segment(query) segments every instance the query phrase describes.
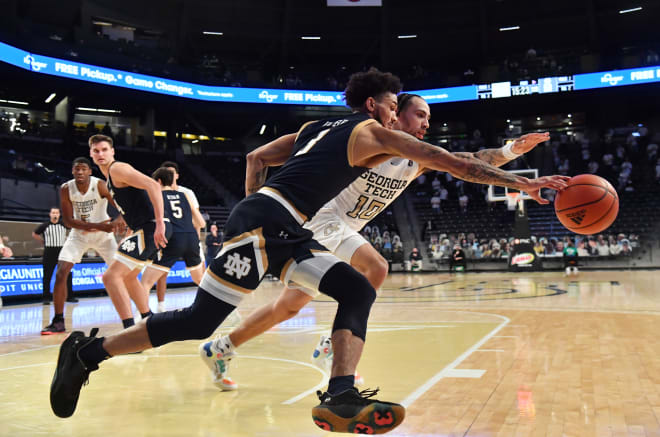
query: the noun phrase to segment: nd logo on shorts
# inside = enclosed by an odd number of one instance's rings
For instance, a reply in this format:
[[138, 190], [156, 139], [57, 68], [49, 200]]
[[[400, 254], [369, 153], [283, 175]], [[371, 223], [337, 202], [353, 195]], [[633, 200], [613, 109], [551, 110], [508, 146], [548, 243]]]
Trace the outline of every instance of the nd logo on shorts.
[[128, 237], [121, 243], [119, 248], [121, 252], [134, 257], [138, 256], [144, 252], [145, 246], [144, 234], [141, 230]]
[[237, 292], [243, 294], [251, 292], [258, 286], [268, 267], [268, 262], [265, 250], [265, 242], [260, 229], [239, 235], [224, 243], [221, 250], [209, 266], [208, 273], [204, 281], [205, 286], [211, 286], [217, 290], [233, 294]]

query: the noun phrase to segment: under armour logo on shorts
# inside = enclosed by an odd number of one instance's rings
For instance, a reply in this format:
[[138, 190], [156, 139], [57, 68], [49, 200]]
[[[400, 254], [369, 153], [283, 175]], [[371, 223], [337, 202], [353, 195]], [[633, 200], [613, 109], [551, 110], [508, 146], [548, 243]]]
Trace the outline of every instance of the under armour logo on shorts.
[[229, 276], [234, 276], [238, 279], [240, 279], [244, 276], [247, 276], [251, 270], [251, 259], [245, 257], [241, 258], [240, 254], [236, 253], [228, 256], [226, 262], [223, 267], [225, 268], [225, 273]]

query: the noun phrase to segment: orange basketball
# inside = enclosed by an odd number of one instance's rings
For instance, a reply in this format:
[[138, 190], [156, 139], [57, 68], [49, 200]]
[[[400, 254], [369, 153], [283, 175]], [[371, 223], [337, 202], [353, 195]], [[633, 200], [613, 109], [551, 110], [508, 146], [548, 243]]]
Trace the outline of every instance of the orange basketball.
[[590, 174], [583, 174], [571, 178], [566, 188], [558, 192], [554, 202], [555, 212], [560, 222], [569, 230], [579, 234], [588, 235], [600, 233], [609, 227], [617, 217], [619, 206], [619, 200], [616, 191], [608, 181], [598, 176]]

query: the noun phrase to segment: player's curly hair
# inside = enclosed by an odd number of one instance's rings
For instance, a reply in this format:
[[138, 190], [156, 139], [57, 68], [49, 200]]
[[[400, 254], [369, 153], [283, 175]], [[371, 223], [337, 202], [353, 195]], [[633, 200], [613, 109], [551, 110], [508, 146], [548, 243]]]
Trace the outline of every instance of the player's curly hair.
[[346, 89], [344, 93], [346, 103], [350, 108], [355, 109], [361, 108], [369, 97], [377, 99], [385, 93], [390, 92], [396, 95], [401, 91], [402, 87], [400, 79], [391, 73], [387, 72], [382, 72], [372, 66], [368, 71], [355, 73], [350, 76]]

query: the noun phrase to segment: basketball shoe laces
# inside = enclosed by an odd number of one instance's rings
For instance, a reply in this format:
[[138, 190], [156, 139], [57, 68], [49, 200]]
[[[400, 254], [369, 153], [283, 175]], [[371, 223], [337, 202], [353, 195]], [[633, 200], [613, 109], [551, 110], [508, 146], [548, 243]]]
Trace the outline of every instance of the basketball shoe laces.
[[[348, 391], [352, 390], [358, 393], [355, 399], [357, 401], [356, 403], [363, 405], [367, 405], [374, 402], [380, 402], [375, 399], [369, 399], [376, 395], [379, 391], [379, 386], [375, 389], [367, 389], [360, 391], [353, 387]], [[329, 398], [331, 399], [344, 393], [342, 393], [335, 396], [331, 396], [328, 392], [317, 391], [317, 395], [319, 399], [322, 403]]]

